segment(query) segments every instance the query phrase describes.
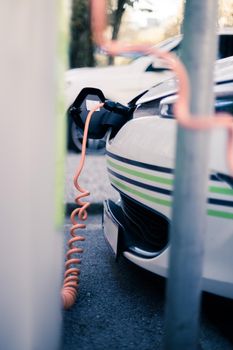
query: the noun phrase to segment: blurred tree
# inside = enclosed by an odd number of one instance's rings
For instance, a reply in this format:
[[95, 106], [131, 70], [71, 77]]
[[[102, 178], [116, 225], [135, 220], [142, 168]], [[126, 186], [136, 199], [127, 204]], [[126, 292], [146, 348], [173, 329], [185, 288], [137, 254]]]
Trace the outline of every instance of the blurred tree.
[[89, 0], [73, 0], [72, 5], [72, 10], [70, 26], [70, 40], [69, 59], [71, 68], [89, 66], [95, 66], [94, 50], [94, 46], [92, 40], [90, 25]]
[[112, 28], [112, 34], [111, 38], [112, 40], [116, 40], [118, 37], [119, 32], [122, 19], [124, 13], [128, 4], [128, 6], [133, 6], [135, 2], [137, 2], [140, 0], [110, 0], [108, 1], [109, 7], [109, 11], [108, 9], [109, 15], [109, 23], [111, 24]]
[[[112, 32], [111, 39], [113, 40], [117, 40], [123, 16], [127, 6], [134, 6], [135, 3], [141, 1], [139, 0], [109, 0], [109, 23], [111, 24], [112, 28]], [[153, 5], [153, 1], [149, 0], [145, 1], [144, 2], [144, 7], [141, 8], [142, 11], [148, 11], [150, 12]], [[114, 57], [109, 57], [109, 64], [114, 64]]]
[[[126, 5], [133, 6], [133, 0], [121, 0], [113, 1], [109, 0], [109, 11], [110, 9], [109, 21], [112, 27], [112, 32], [111, 39], [113, 40], [117, 40], [123, 15], [125, 11], [126, 7]], [[114, 64], [114, 57], [110, 56], [108, 61], [109, 65]]]

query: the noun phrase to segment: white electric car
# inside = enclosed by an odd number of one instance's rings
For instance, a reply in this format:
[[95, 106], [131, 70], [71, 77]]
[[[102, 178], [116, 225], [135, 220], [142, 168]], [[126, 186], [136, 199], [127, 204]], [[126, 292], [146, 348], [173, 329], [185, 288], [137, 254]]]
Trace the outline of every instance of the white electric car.
[[[126, 107], [111, 101], [106, 101], [103, 94], [100, 90], [91, 88], [84, 89], [79, 95], [69, 110], [70, 115], [79, 128], [83, 128], [89, 107], [97, 102], [104, 102], [104, 107], [95, 113], [90, 124], [89, 137], [100, 139], [107, 133], [106, 152], [107, 169], [111, 185], [119, 192], [119, 200], [115, 202], [109, 199], [104, 202], [103, 227], [105, 236], [116, 256], [122, 255], [134, 263], [154, 273], [166, 277], [168, 272], [169, 238], [169, 228], [171, 217], [172, 198], [175, 164], [174, 160], [176, 127], [177, 123], [174, 117], [172, 109], [178, 82], [174, 79], [158, 85], [133, 100]], [[225, 130], [214, 130], [211, 137], [209, 171], [209, 183], [207, 197], [207, 231], [205, 237], [205, 248], [203, 281], [202, 290], [233, 299], [233, 178], [229, 171], [226, 160], [226, 146], [227, 134]], [[215, 85], [215, 110], [233, 113], [233, 56], [218, 63]]]
[[[169, 239], [168, 234], [171, 217], [173, 182], [176, 121], [174, 117], [172, 107], [176, 96], [172, 95], [167, 91], [169, 96], [162, 100], [159, 94], [153, 100], [151, 91], [143, 96], [136, 102], [140, 111], [139, 116], [135, 110], [136, 117], [126, 123], [119, 131], [114, 138], [108, 140], [106, 147], [107, 167], [109, 178], [112, 185], [119, 193], [121, 199], [116, 203], [110, 200], [105, 201], [103, 225], [105, 235], [116, 255], [121, 254], [134, 263], [161, 276], [167, 276], [168, 270]], [[207, 199], [207, 228], [205, 246], [203, 281], [203, 290], [233, 299], [233, 178], [226, 163], [226, 145], [227, 133], [223, 130], [216, 130], [212, 132], [209, 172], [209, 183]], [[215, 105], [216, 111], [224, 111], [233, 114], [233, 68], [232, 74], [216, 82], [215, 89], [216, 98]], [[161, 102], [156, 105], [156, 99]], [[148, 97], [150, 101], [148, 110]], [[154, 113], [159, 111], [158, 116]]]

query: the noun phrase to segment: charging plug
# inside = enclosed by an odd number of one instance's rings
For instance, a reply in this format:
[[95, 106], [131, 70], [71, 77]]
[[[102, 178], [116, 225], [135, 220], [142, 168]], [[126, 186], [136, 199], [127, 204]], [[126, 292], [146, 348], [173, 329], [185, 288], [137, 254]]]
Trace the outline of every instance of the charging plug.
[[104, 108], [109, 111], [123, 115], [127, 116], [132, 114], [132, 107], [125, 106], [117, 102], [114, 102], [110, 100], [108, 100], [104, 102]]

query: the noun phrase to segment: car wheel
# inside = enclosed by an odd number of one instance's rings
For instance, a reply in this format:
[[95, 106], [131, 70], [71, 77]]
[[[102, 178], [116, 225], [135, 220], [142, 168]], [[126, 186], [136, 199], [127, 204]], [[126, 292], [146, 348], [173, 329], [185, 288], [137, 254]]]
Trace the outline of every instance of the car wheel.
[[[67, 138], [68, 144], [68, 150], [73, 151], [80, 153], [81, 151], [82, 146], [83, 134], [82, 129], [78, 128], [74, 121], [70, 118], [68, 118], [68, 140]], [[86, 153], [99, 153], [103, 154], [105, 149], [106, 142], [105, 138], [99, 140], [97, 139], [92, 139], [88, 138], [87, 143]]]

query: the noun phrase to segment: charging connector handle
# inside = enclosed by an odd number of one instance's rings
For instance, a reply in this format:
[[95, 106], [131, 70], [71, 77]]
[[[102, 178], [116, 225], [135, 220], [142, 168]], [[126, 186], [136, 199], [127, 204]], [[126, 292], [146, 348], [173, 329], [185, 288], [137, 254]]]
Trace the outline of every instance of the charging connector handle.
[[109, 111], [126, 116], [130, 116], [132, 113], [132, 107], [125, 106], [117, 102], [114, 102], [110, 100], [108, 100], [104, 102], [104, 108]]

